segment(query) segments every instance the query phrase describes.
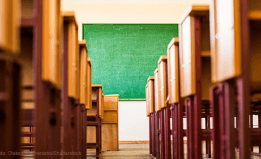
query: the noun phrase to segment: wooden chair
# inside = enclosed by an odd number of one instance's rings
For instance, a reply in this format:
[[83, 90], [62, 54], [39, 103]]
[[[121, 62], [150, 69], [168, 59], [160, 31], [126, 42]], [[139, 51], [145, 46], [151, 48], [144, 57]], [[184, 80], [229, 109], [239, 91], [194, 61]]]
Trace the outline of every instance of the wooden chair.
[[[92, 109], [87, 110], [87, 149], [96, 149], [96, 158], [99, 158], [99, 154], [101, 151], [101, 120], [103, 117], [103, 101], [102, 96], [103, 94], [102, 89], [102, 85], [98, 84], [96, 85], [92, 85]], [[94, 133], [95, 131], [96, 133], [96, 134]]]
[[[202, 158], [202, 140], [206, 140], [206, 156], [210, 157], [211, 153], [210, 136], [210, 126], [209, 93], [209, 89], [212, 85], [211, 81], [210, 58], [210, 46], [209, 23], [209, 5], [191, 5], [181, 19], [179, 24], [180, 66], [180, 89], [181, 97], [185, 99], [185, 103], [187, 122], [187, 148], [188, 158], [193, 159], [197, 159]], [[201, 117], [205, 117], [207, 120], [206, 126], [206, 130], [201, 129]]]
[[150, 154], [155, 157], [156, 157], [156, 152], [155, 147], [156, 149], [155, 142], [155, 120], [154, 115], [155, 109], [154, 104], [155, 106], [154, 99], [154, 77], [150, 77], [149, 76], [148, 81], [146, 88], [146, 97], [147, 113], [146, 113], [149, 118], [149, 132], [150, 144]]
[[[22, 78], [22, 108], [25, 109], [23, 115], [28, 114], [24, 117], [29, 121], [22, 121], [22, 123], [28, 124], [22, 126], [31, 126], [35, 127], [33, 133], [23, 133], [23, 136], [27, 136], [31, 137], [34, 136], [35, 140], [35, 144], [30, 143], [28, 144], [22, 144], [22, 148], [33, 148], [35, 152], [40, 152], [55, 151], [60, 152], [61, 146], [60, 141], [61, 111], [60, 107], [61, 101], [61, 56], [62, 58], [61, 49], [61, 42], [62, 38], [61, 27], [61, 5], [60, 0], [47, 0], [43, 2], [40, 0], [36, 0], [32, 1], [21, 1], [22, 12], [21, 17], [22, 17], [21, 24], [21, 52], [19, 58], [23, 67]], [[35, 158], [42, 158], [42, 155], [36, 155]], [[57, 156], [51, 156], [54, 158], [59, 158], [58, 154]]]
[[[62, 123], [62, 150], [65, 152], [77, 152], [79, 149], [77, 137], [78, 132], [77, 125], [80, 119], [77, 116], [77, 109], [80, 110], [79, 105], [81, 103], [80, 98], [80, 86], [79, 88], [80, 80], [80, 61], [85, 59], [80, 59], [79, 55], [78, 32], [78, 24], [76, 20], [74, 12], [63, 12], [63, 43], [64, 41], [63, 48], [63, 62], [62, 69], [63, 67], [62, 83], [63, 81], [62, 90], [62, 108], [63, 114]], [[72, 156], [68, 155], [64, 155], [64, 158], [72, 158]]]
[[[1, 152], [6, 153], [0, 158], [9, 158], [8, 151], [17, 152], [21, 152], [20, 148], [21, 134], [20, 130], [21, 126], [21, 65], [18, 58], [20, 51], [20, 36], [19, 32], [20, 26], [20, 4], [18, 0], [12, 0], [14, 1], [6, 0], [1, 0], [0, 3], [1, 8], [0, 15], [0, 25], [1, 23], [0, 32], [0, 82], [1, 84], [0, 91], [0, 142], [1, 140], [0, 149]], [[19, 158], [18, 156], [12, 158]]]
[[[239, 158], [250, 158], [250, 149], [254, 146], [259, 146], [259, 156], [261, 151], [260, 130], [261, 119], [260, 110], [260, 97], [258, 97], [261, 91], [261, 78], [260, 74], [261, 62], [261, 48], [259, 44], [261, 42], [260, 37], [261, 33], [260, 29], [261, 23], [261, 18], [260, 1], [256, 0], [239, 0], [232, 2], [224, 3], [223, 1], [213, 0], [211, 2], [211, 53], [212, 62], [211, 66], [213, 74], [212, 75], [212, 81], [217, 84], [211, 89], [212, 99], [211, 103], [213, 112], [213, 129], [214, 133], [212, 136], [214, 158], [235, 158], [235, 154], [234, 152], [238, 141], [239, 151]], [[258, 115], [259, 121], [259, 128], [257, 129], [253, 128], [252, 119], [253, 114]], [[238, 117], [237, 128], [236, 130], [234, 126], [234, 117], [236, 113]], [[222, 126], [224, 128], [219, 131], [217, 130]], [[221, 140], [220, 136], [224, 137]], [[251, 119], [249, 122], [249, 115]]]
[[183, 111], [184, 113], [183, 104], [184, 102], [180, 95], [180, 69], [179, 62], [180, 64], [179, 45], [179, 38], [173, 38], [168, 45], [167, 53], [168, 59], [168, 91], [169, 103], [171, 106], [172, 127], [172, 135], [173, 153], [173, 157], [171, 158], [178, 159], [184, 159], [184, 155], [183, 128]]

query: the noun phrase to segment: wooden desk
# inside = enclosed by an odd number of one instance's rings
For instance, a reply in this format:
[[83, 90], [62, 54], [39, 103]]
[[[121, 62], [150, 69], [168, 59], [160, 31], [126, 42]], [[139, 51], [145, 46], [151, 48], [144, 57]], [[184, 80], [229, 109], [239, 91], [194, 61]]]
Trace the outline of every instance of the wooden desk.
[[149, 130], [150, 148], [150, 154], [151, 154], [156, 157], [156, 145], [155, 138], [156, 140], [155, 123], [155, 116], [156, 116], [154, 112], [155, 112], [155, 108], [154, 91], [154, 77], [150, 77], [148, 78], [147, 89], [147, 94], [146, 92], [148, 107], [147, 109], [148, 113], [147, 113], [149, 117]]
[[[202, 136], [201, 121], [202, 113], [207, 114], [207, 127], [209, 130], [209, 104], [205, 104], [207, 105], [207, 110], [203, 109], [204, 103], [205, 101], [209, 103], [209, 90], [212, 85], [211, 81], [210, 62], [210, 45], [209, 22], [209, 5], [191, 5], [182, 17], [179, 24], [180, 30], [179, 34], [180, 64], [180, 75], [181, 97], [185, 99], [185, 105], [187, 121], [187, 131], [188, 145], [187, 143], [188, 158], [193, 158], [197, 159], [202, 158]], [[211, 154], [210, 139], [207, 139], [206, 152], [207, 157], [210, 157]]]
[[88, 93], [87, 83], [87, 78], [88, 70], [87, 66], [88, 60], [88, 52], [87, 45], [85, 40], [81, 40], [83, 41], [79, 41], [80, 59], [80, 83], [79, 87], [80, 91], [80, 99], [79, 104], [77, 107], [77, 133], [78, 131], [77, 137], [78, 147], [78, 151], [80, 151], [82, 155], [81, 156], [82, 159], [86, 159], [86, 131], [87, 133], [86, 126], [87, 119], [86, 114], [86, 107], [88, 98], [87, 93]]
[[[79, 107], [80, 101], [79, 97], [80, 91], [79, 85], [80, 81], [79, 67], [80, 61], [79, 52], [78, 37], [78, 25], [75, 16], [74, 12], [63, 12], [63, 57], [62, 70], [63, 68], [62, 81], [63, 85], [62, 92], [62, 100], [63, 98], [62, 106], [63, 116], [62, 120], [63, 125], [62, 130], [62, 150], [65, 152], [79, 151], [78, 132], [79, 128], [78, 125], [80, 120], [77, 112], [79, 112]], [[65, 155], [64, 158], [71, 158]]]
[[[22, 107], [32, 110], [31, 119], [28, 119], [35, 128], [33, 132], [28, 134], [23, 133], [23, 136], [28, 136], [32, 137], [34, 134], [35, 140], [35, 144], [30, 143], [25, 145], [22, 144], [22, 148], [26, 148], [25, 146], [32, 148], [37, 152], [55, 151], [59, 152], [61, 149], [60, 137], [61, 133], [61, 59], [61, 43], [62, 33], [60, 1], [58, 0], [48, 0], [46, 1], [37, 0], [33, 1], [21, 1], [22, 12], [21, 29], [21, 53], [18, 58], [21, 59], [21, 65], [25, 67], [22, 73], [22, 85], [24, 98]], [[39, 159], [39, 156], [35, 157]], [[53, 158], [59, 158], [58, 156]]]
[[21, 4], [19, 0], [1, 0], [0, 4], [1, 8], [0, 17], [0, 22], [1, 26], [0, 31], [0, 52], [4, 52], [3, 51], [7, 53], [16, 54], [20, 52], [20, 37], [19, 32], [20, 26]]
[[168, 91], [169, 99], [169, 104], [179, 103], [179, 89], [180, 91], [179, 84], [179, 39], [177, 38], [173, 38], [169, 44], [168, 47], [167, 51], [168, 63], [168, 83], [169, 87]]
[[103, 99], [102, 85], [100, 84], [94, 84], [96, 85], [92, 85], [92, 97], [91, 95], [92, 103], [92, 109], [87, 110], [87, 149], [96, 149], [96, 157], [99, 157], [99, 153], [101, 152], [101, 136], [102, 138], [101, 131], [101, 119], [102, 119], [104, 114], [103, 111]]
[[118, 107], [119, 95], [108, 95], [104, 96], [104, 116], [101, 122], [102, 122], [102, 127], [101, 125], [102, 131], [102, 151], [119, 151], [119, 144], [118, 125]]
[[[261, 21], [261, 11], [259, 7], [258, 9], [259, 3], [257, 0], [250, 0], [245, 2], [247, 2], [249, 6], [247, 10], [248, 17], [242, 20], [240, 13], [243, 9], [240, 10], [239, 2], [232, 3], [232, 2], [224, 4], [220, 1], [213, 1], [211, 9], [213, 10], [213, 14], [211, 14], [212, 21], [211, 30], [212, 63], [213, 63], [212, 68], [213, 72], [212, 79], [215, 82], [221, 82], [229, 79], [238, 77], [242, 75], [242, 65], [243, 54], [242, 52], [244, 48], [243, 42], [244, 44], [249, 43], [249, 63], [248, 61], [250, 72], [249, 71], [250, 83], [250, 87], [252, 92], [257, 92], [261, 90], [261, 77], [259, 68], [261, 68], [260, 62], [261, 58], [260, 53], [261, 47], [258, 45], [261, 41], [259, 37], [261, 35], [261, 31], [259, 29]], [[247, 22], [248, 28], [241, 27], [241, 20]], [[249, 31], [247, 38], [242, 35], [242, 31]], [[225, 8], [221, 6], [226, 6], [226, 12], [222, 11]]]
[[[214, 141], [214, 150], [215, 158], [221, 158], [225, 156], [228, 158], [235, 158], [233, 151], [236, 145], [237, 139], [239, 143], [239, 154], [240, 158], [249, 158], [250, 154], [249, 149], [253, 149], [254, 142], [249, 141], [256, 141], [259, 139], [251, 135], [251, 129], [249, 129], [249, 122], [252, 129], [252, 121], [248, 118], [252, 119], [253, 114], [259, 111], [252, 103], [258, 102], [261, 100], [252, 100], [251, 97], [261, 92], [261, 78], [260, 74], [261, 62], [261, 54], [260, 37], [261, 33], [260, 29], [261, 21], [261, 16], [260, 1], [256, 0], [239, 0], [226, 3], [223, 1], [212, 0], [211, 3], [211, 54], [212, 62], [211, 67], [213, 72], [212, 81], [218, 84], [212, 88], [212, 107], [214, 118], [214, 130], [219, 128], [222, 124], [223, 129], [220, 133], [213, 136]], [[235, 139], [234, 137], [236, 133], [234, 129], [234, 117], [237, 113], [237, 118], [239, 137]], [[227, 144], [221, 145], [217, 139], [221, 136], [225, 136]], [[226, 148], [226, 153], [224, 153], [220, 150]], [[219, 103], [219, 99], [223, 99], [223, 101]], [[224, 133], [229, 132], [228, 135]]]
[[173, 158], [182, 159], [184, 158], [184, 148], [183, 143], [184, 145], [183, 138], [183, 114], [184, 110], [183, 106], [184, 102], [180, 95], [180, 67], [179, 62], [180, 64], [179, 43], [179, 38], [173, 38], [170, 42], [168, 46], [167, 52], [168, 58], [168, 80], [169, 90], [168, 88], [169, 103], [171, 106], [172, 127], [172, 135], [173, 153]]
[[159, 105], [159, 93], [160, 89], [158, 88], [160, 88], [159, 84], [160, 86], [159, 79], [159, 74], [158, 70], [160, 69], [156, 68], [156, 70], [154, 72], [154, 91], [155, 107], [155, 122], [156, 128], [155, 126], [156, 139], [156, 143], [155, 141], [156, 147], [156, 157], [159, 158], [161, 153], [160, 152], [160, 138], [161, 128], [159, 127], [160, 123], [161, 115], [161, 111], [160, 113], [161, 107]]

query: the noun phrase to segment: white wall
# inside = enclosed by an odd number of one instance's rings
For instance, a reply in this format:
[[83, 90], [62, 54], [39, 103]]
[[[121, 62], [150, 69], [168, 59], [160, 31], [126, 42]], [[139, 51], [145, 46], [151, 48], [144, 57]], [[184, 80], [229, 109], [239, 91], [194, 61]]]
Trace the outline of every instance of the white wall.
[[[68, 3], [62, 5], [62, 10], [69, 11], [75, 11], [76, 16], [79, 26], [79, 40], [83, 39], [82, 38], [82, 23], [151, 23], [178, 23], [181, 17], [191, 3], [166, 4], [66, 4]], [[207, 1], [209, 0], [204, 0]]]
[[149, 119], [146, 115], [146, 102], [144, 101], [119, 101], [119, 140], [122, 141], [134, 141], [145, 140], [149, 140]]

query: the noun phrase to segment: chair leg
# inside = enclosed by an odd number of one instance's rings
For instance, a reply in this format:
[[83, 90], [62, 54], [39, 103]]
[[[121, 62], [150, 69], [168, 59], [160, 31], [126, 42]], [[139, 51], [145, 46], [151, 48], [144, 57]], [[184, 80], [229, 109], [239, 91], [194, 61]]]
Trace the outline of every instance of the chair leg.
[[193, 139], [194, 135], [193, 137], [193, 133], [192, 131], [194, 130], [193, 117], [193, 106], [190, 104], [193, 103], [192, 99], [191, 98], [187, 98], [186, 101], [186, 108], [185, 106], [186, 110], [187, 124], [187, 158], [192, 159], [194, 159], [194, 155], [192, 154], [194, 154], [193, 141], [194, 141]]
[[165, 159], [170, 159], [171, 157], [171, 151], [170, 136], [170, 106], [168, 103], [167, 106], [164, 110], [165, 114], [164, 112], [165, 116], [163, 117], [165, 117], [164, 124], [165, 122], [164, 127], [165, 125], [164, 131], [165, 129]]

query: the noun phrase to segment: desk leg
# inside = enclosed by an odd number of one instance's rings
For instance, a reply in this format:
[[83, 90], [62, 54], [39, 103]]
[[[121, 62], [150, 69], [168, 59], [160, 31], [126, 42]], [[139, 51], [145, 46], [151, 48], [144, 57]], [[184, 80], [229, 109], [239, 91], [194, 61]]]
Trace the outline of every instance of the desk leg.
[[173, 144], [172, 142], [173, 148], [173, 157], [174, 159], [178, 159], [178, 146], [177, 142], [178, 138], [177, 133], [177, 125], [178, 127], [177, 122], [178, 117], [177, 110], [177, 106], [175, 103], [172, 108], [172, 136]]
[[[51, 88], [45, 87], [47, 88], [46, 97], [47, 95], [46, 101], [47, 99], [49, 103], [48, 106], [49, 110], [48, 114], [49, 120], [47, 121], [48, 125], [48, 151], [50, 152], [57, 151], [55, 152], [60, 152], [61, 150], [61, 141], [60, 143], [61, 135], [61, 92], [55, 88]], [[53, 156], [50, 156], [48, 157], [52, 159], [56, 159], [61, 158], [57, 155], [51, 155]]]
[[156, 158], [159, 159], [160, 159], [160, 142], [159, 137], [160, 139], [160, 133], [159, 120], [160, 118], [159, 111], [155, 113], [156, 117], [156, 124], [155, 122], [156, 126], [155, 132], [156, 134]]
[[186, 108], [185, 106], [186, 110], [187, 124], [187, 158], [190, 159], [194, 159], [195, 155], [194, 157], [194, 141], [193, 143], [194, 139], [193, 132], [194, 128], [193, 113], [193, 107], [192, 102], [193, 104], [193, 98], [190, 97], [186, 99]]
[[7, 159], [11, 158], [14, 159], [19, 159], [21, 156], [12, 156], [8, 155], [8, 151], [20, 152], [21, 128], [21, 110], [20, 101], [21, 97], [20, 90], [21, 81], [20, 70], [20, 66], [12, 62], [11, 62], [4, 58], [0, 57], [0, 69], [1, 67], [0, 74], [0, 111], [0, 152], [6, 153], [0, 158]]
[[151, 113], [149, 116], [149, 151], [151, 155], [152, 153], [152, 134], [151, 136], [152, 130], [151, 125], [152, 123], [151, 122], [152, 118], [151, 120]]
[[[237, 82], [238, 92], [238, 101], [239, 121], [239, 126], [238, 130], [239, 134], [239, 159], [243, 159], [251, 157], [250, 156], [250, 135], [249, 120], [250, 110], [249, 97], [249, 93], [247, 85], [248, 85], [246, 81], [245, 82], [243, 78], [239, 78]], [[228, 106], [232, 107], [234, 103], [231, 102]], [[235, 134], [231, 134], [231, 137], [236, 134], [234, 133]], [[227, 85], [231, 88], [233, 86]], [[227, 95], [229, 102], [229, 96]], [[233, 116], [235, 115], [233, 114], [232, 114]]]
[[151, 134], [152, 132], [152, 156], [156, 157], [154, 156], [156, 156], [155, 153], [155, 147], [156, 149], [155, 144], [155, 138], [156, 140], [155, 133], [155, 114], [154, 111], [151, 115], [152, 119], [151, 123], [152, 122], [151, 126], [152, 126]]
[[[219, 153], [221, 152], [220, 150], [222, 149], [221, 146], [222, 145], [220, 139], [221, 132], [219, 128], [220, 128], [220, 125], [222, 122], [219, 117], [220, 117], [220, 113], [219, 108], [220, 110], [219, 102], [219, 98], [217, 93], [218, 89], [217, 87], [212, 87], [214, 88], [210, 88], [210, 97], [211, 95], [210, 106], [212, 111], [213, 123], [213, 128], [211, 134], [211, 138], [213, 142], [213, 159], [221, 159], [219, 158], [225, 159], [223, 155], [225, 153]], [[221, 156], [222, 154], [222, 158]]]
[[[259, 114], [258, 117], [258, 127], [261, 128], [261, 114]], [[261, 153], [261, 142], [259, 145], [259, 153]]]
[[[206, 140], [206, 156], [207, 158], [211, 158], [211, 141], [210, 140]], [[206, 129], [210, 130], [210, 116], [209, 113], [206, 117], [206, 121], [205, 119], [206, 123], [205, 126], [206, 124]]]
[[183, 99], [180, 98], [180, 102], [177, 105], [177, 126], [178, 124], [177, 131], [177, 146], [178, 150], [177, 153], [178, 159], [184, 159], [184, 149], [183, 134], [183, 108], [184, 110], [183, 105]]
[[83, 137], [82, 140], [82, 154], [81, 159], [86, 159], [86, 140], [87, 134], [86, 136], [87, 128], [86, 124], [87, 119], [86, 114], [86, 109], [84, 105], [82, 107], [82, 119], [83, 117], [82, 121], [83, 119], [82, 125], [83, 123], [82, 128]]
[[164, 116], [165, 118], [164, 125], [165, 129], [164, 127], [165, 133], [165, 159], [170, 159], [171, 157], [171, 147], [170, 134], [171, 136], [170, 131], [170, 106], [168, 103], [167, 106], [164, 110], [165, 114], [164, 112], [165, 116]]
[[164, 126], [164, 109], [166, 108], [162, 108], [160, 112], [160, 135], [161, 133], [160, 143], [161, 149], [160, 147], [161, 153], [161, 159], [165, 159], [165, 141], [164, 143], [165, 139], [165, 136], [164, 131], [165, 133], [164, 129], [165, 131]]

